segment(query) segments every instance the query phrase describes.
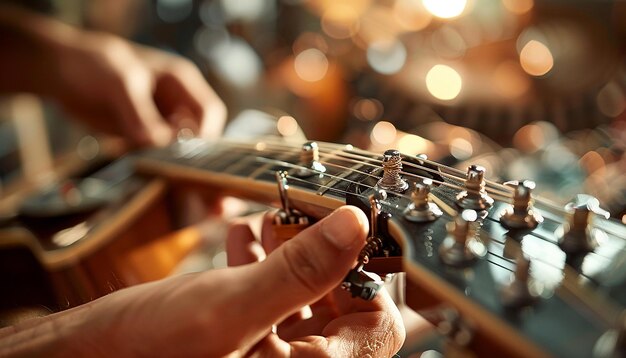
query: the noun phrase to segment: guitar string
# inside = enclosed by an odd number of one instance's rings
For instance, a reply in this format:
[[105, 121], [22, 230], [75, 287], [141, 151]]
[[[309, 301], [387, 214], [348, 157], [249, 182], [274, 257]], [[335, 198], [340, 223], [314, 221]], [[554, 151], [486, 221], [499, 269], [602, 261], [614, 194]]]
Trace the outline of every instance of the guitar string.
[[[450, 187], [450, 188], [463, 191], [464, 190], [469, 192], [478, 194], [480, 191], [465, 188], [451, 183], [430, 178], [411, 173], [401, 172], [403, 174], [410, 177], [431, 179], [434, 183]], [[378, 176], [352, 168], [340, 165], [326, 161], [320, 160], [320, 163], [346, 169], [351, 171], [380, 179]], [[331, 155], [342, 160], [358, 164], [371, 166], [378, 169], [380, 166], [373, 164], [359, 161], [330, 153], [325, 153], [322, 155], [327, 156]], [[513, 199], [512, 197], [504, 195], [501, 193], [490, 192], [489, 194], [500, 201], [510, 203]], [[283, 152], [285, 151], [273, 150], [269, 150], [265, 147], [262, 151]], [[251, 149], [247, 147], [243, 147], [238, 149], [246, 150]], [[301, 165], [300, 168], [313, 170], [302, 166]], [[404, 196], [404, 195], [397, 193], [393, 194]], [[439, 173], [433, 170], [432, 170], [434, 173]], [[319, 172], [320, 174], [324, 174], [323, 172]], [[294, 151], [292, 154], [296, 154]], [[411, 198], [406, 196], [404, 197]]]
[[[554, 202], [543, 197], [537, 197], [533, 195], [535, 203], [541, 204], [561, 215], [566, 215], [570, 214], [566, 210], [563, 205]], [[344, 145], [322, 142], [325, 146], [338, 148], [336, 150], [345, 150], [360, 151], [368, 154], [369, 155], [377, 155], [348, 145]], [[455, 171], [459, 173], [464, 173], [457, 169], [437, 163], [433, 161], [420, 159], [425, 162], [448, 170]], [[294, 146], [283, 143], [269, 142], [272, 145], [285, 147], [298, 152], [298, 148]], [[403, 163], [416, 168], [441, 174], [442, 173], [429, 168], [419, 166], [413, 163], [407, 163], [403, 162]], [[488, 185], [499, 186], [508, 190], [513, 190], [513, 189], [503, 184], [486, 180], [484, 181]], [[622, 235], [611, 230], [604, 228], [603, 229], [608, 233], [619, 238], [623, 238]], [[381, 161], [373, 158], [361, 156], [367, 160], [381, 162]], [[402, 173], [415, 177], [420, 177], [409, 173]], [[462, 182], [463, 182], [463, 178], [454, 178]], [[487, 186], [486, 191], [493, 195]], [[601, 223], [594, 223], [593, 226], [599, 226]], [[463, 190], [466, 188], [456, 187], [456, 189]], [[361, 163], [362, 164], [376, 166], [369, 163]], [[443, 182], [444, 185], [451, 186], [449, 183]], [[507, 200], [498, 200], [506, 202], [512, 198], [507, 198]], [[268, 141], [262, 142], [267, 145]], [[250, 149], [250, 144], [246, 148]], [[439, 181], [434, 181], [440, 183]]]
[[[344, 178], [339, 176], [329, 174], [321, 171], [308, 168], [303, 166], [280, 160], [260, 156], [256, 156], [257, 160], [263, 161], [267, 163], [272, 163], [279, 165], [289, 167], [296, 169], [306, 169], [314, 172], [320, 174], [329, 176], [329, 177], [363, 186], [370, 189], [375, 189], [377, 187], [350, 180]], [[408, 195], [391, 191], [388, 191], [387, 194], [391, 194], [408, 199], [408, 200], [412, 200], [410, 195]], [[358, 170], [347, 167], [342, 167], [354, 172], [358, 172], [363, 173]], [[512, 198], [497, 198], [501, 201], [506, 202]], [[445, 185], [446, 182], [440, 182]], [[451, 186], [454, 188], [459, 188], [457, 187]], [[439, 182], [438, 180], [433, 182]], [[379, 177], [375, 177], [379, 179]]]
[[[318, 145], [320, 152], [324, 151], [324, 154], [331, 155], [346, 160], [351, 160], [355, 163], [355, 159], [360, 159], [359, 164], [369, 165], [378, 168], [382, 167], [382, 160], [353, 153], [346, 152], [335, 154], [336, 151], [332, 151], [328, 153], [328, 149], [325, 149]], [[463, 182], [465, 181], [465, 179], [456, 175], [435, 170], [435, 169], [425, 167], [403, 160], [402, 164], [407, 166], [416, 168], [439, 175], [442, 175], [449, 178]], [[290, 149], [295, 154], [301, 150], [292, 146], [282, 144], [270, 143], [269, 144], [276, 147], [284, 147]], [[504, 186], [507, 190], [506, 192], [497, 192], [492, 189], [492, 193], [506, 196], [512, 192], [512, 189]], [[449, 169], [452, 168], [430, 161], [429, 162], [435, 165]], [[400, 171], [401, 174], [416, 177], [416, 175], [411, 173]], [[363, 162], [363, 159], [378, 163], [381, 163], [381, 165], [376, 165], [371, 163]], [[267, 142], [262, 142], [266, 144], [264, 151], [267, 147]], [[491, 182], [485, 181], [486, 184], [491, 184]], [[354, 151], [354, 149], [350, 149], [348, 150]]]
[[[353, 153], [346, 152], [335, 154], [336, 150], [345, 150], [356, 151], [357, 149], [351, 146], [347, 150], [347, 146], [343, 146], [334, 144], [331, 146], [338, 147], [334, 152], [330, 149], [324, 149], [318, 145], [318, 149], [326, 151], [331, 150], [330, 154], [343, 159], [347, 160], [349, 159], [342, 156], [350, 156], [354, 159], [364, 159], [382, 164], [382, 160]], [[439, 171], [409, 162], [403, 161], [402, 164], [413, 167], [451, 178], [458, 181], [465, 182], [465, 178], [452, 174]], [[268, 145], [290, 149], [293, 154], [300, 153], [300, 148], [284, 143], [262, 141], [262, 149], [256, 149], [259, 150], [266, 150]], [[484, 182], [489, 186], [500, 186], [506, 190], [505, 196], [511, 193], [513, 189], [502, 184], [486, 180]], [[434, 162], [435, 161], [423, 160], [430, 164], [435, 165], [443, 169], [450, 170], [465, 174], [461, 171], [457, 169]], [[256, 147], [249, 144], [238, 142], [231, 142], [231, 144], [236, 144], [248, 149]], [[374, 165], [370, 163], [359, 161], [359, 163], [373, 166], [379, 168], [383, 165]], [[415, 176], [411, 173], [399, 172], [411, 176]], [[370, 152], [368, 155], [377, 156], [381, 156]]]
[[[552, 208], [555, 211], [561, 214], [567, 214], [563, 207], [549, 201], [549, 200], [541, 198], [533, 197], [535, 201]], [[237, 145], [241, 147], [240, 149], [252, 150], [252, 147], [243, 143], [237, 142], [233, 142], [229, 144]], [[612, 231], [605, 228], [601, 228], [607, 233], [618, 238], [625, 239], [621, 234]], [[446, 185], [459, 190], [464, 189], [458, 186], [454, 186], [450, 183], [433, 180], [435, 182]], [[495, 198], [501, 201], [506, 202], [511, 199], [510, 197], [502, 198]], [[362, 173], [363, 174], [368, 174], [363, 172], [356, 170], [352, 168], [344, 167], [346, 169]], [[370, 163], [365, 163], [361, 161], [356, 162], [356, 163], [369, 165], [373, 166], [378, 167]], [[338, 148], [345, 148], [345, 146], [341, 145], [332, 145]], [[422, 178], [422, 177], [415, 175], [411, 173], [405, 173], [411, 176]], [[593, 223], [593, 226], [599, 227], [601, 223]], [[402, 196], [410, 199], [410, 197], [394, 193], [396, 195]], [[292, 147], [286, 146], [290, 149], [294, 149]], [[346, 158], [341, 158], [344, 160], [349, 160]], [[360, 185], [364, 185], [366, 184], [357, 183]], [[370, 158], [366, 158], [369, 160], [374, 160]], [[292, 151], [293, 155], [296, 153]], [[437, 162], [432, 162], [435, 163], [437, 166]], [[470, 192], [476, 192], [475, 190]]]
[[[543, 197], [534, 197], [535, 202], [540, 203], [563, 215], [567, 214], [567, 211], [565, 210], [563, 205]], [[376, 155], [376, 154], [348, 145], [343, 145], [324, 142], [317, 142], [329, 147], [334, 147], [340, 150], [350, 150], [350, 151], [366, 153], [368, 155]], [[465, 175], [465, 172], [455, 168], [441, 164], [432, 160], [424, 159], [419, 159], [422, 161], [429, 164], [434, 165], [440, 168], [455, 172], [461, 175]], [[489, 186], [499, 187], [508, 191], [512, 191], [513, 189], [506, 185], [489, 180], [485, 180], [486, 185]], [[270, 142], [270, 144], [286, 147], [292, 149], [297, 149], [296, 145], [288, 145], [284, 143], [276, 142]], [[426, 170], [431, 168], [423, 168], [409, 162], [403, 164], [404, 164]], [[369, 160], [376, 161], [376, 159], [368, 157], [364, 157]], [[458, 176], [457, 180], [463, 181], [464, 179]], [[263, 143], [269, 143], [264, 141]]]

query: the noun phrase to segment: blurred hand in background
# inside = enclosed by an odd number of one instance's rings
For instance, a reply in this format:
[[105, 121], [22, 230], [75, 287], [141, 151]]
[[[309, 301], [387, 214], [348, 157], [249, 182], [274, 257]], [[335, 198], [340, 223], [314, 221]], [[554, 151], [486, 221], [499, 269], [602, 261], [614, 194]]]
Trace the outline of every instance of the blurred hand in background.
[[166, 144], [180, 132], [205, 136], [216, 136], [220, 134], [226, 117], [225, 105], [205, 80], [198, 68], [188, 60], [172, 54], [134, 44], [113, 35], [79, 30], [52, 19], [10, 6], [1, 6], [0, 11], [0, 36], [7, 40], [1, 42], [3, 55], [0, 61], [0, 92], [30, 92], [54, 98], [69, 112], [92, 128], [100, 131], [125, 137], [133, 144], [139, 146]]

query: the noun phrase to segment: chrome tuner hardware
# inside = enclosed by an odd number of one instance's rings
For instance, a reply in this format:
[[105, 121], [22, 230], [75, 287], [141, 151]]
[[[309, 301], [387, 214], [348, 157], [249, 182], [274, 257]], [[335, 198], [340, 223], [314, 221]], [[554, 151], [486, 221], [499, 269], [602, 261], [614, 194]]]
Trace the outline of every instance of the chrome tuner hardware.
[[400, 193], [405, 191], [408, 187], [408, 183], [401, 177], [400, 173], [402, 170], [402, 158], [398, 150], [391, 149], [384, 152], [382, 163], [383, 177], [378, 182], [376, 186], [381, 189]]
[[433, 221], [442, 215], [441, 209], [434, 203], [430, 202], [429, 197], [430, 189], [432, 184], [432, 180], [427, 178], [418, 178], [413, 184], [413, 189], [411, 193], [411, 197], [412, 201], [404, 211], [404, 216], [407, 220], [415, 222], [424, 222]]
[[357, 267], [349, 272], [341, 287], [351, 293], [352, 297], [359, 297], [365, 300], [372, 300], [383, 286], [384, 282], [379, 275], [364, 270], [364, 266], [369, 262], [370, 258], [379, 253], [383, 248], [383, 241], [378, 232], [378, 218], [381, 212], [380, 200], [385, 200], [387, 196], [385, 191], [379, 189], [373, 194], [369, 198], [371, 208], [370, 217], [370, 232], [365, 245], [359, 254], [357, 261]]
[[491, 197], [489, 197], [485, 189], [485, 183], [484, 176], [485, 170], [482, 166], [476, 165], [470, 165], [468, 168], [465, 184], [466, 189], [457, 195], [457, 205], [464, 209], [481, 210], [485, 210], [492, 206], [494, 201]]
[[319, 162], [319, 148], [317, 143], [313, 141], [308, 141], [303, 144], [300, 154], [299, 168], [294, 171], [293, 175], [300, 178], [309, 177], [315, 175], [320, 175], [326, 171], [326, 167]]
[[567, 204], [565, 208], [568, 213], [568, 221], [563, 225], [561, 234], [559, 240], [559, 245], [564, 252], [569, 255], [581, 255], [593, 251], [606, 235], [602, 230], [593, 227], [590, 223], [592, 217], [592, 213], [608, 218], [610, 214], [599, 207], [599, 201], [595, 198], [589, 195], [580, 194], [576, 196], [573, 201]]
[[454, 267], [463, 267], [467, 266], [476, 260], [478, 256], [468, 244], [468, 240], [473, 234], [472, 223], [476, 221], [478, 217], [477, 213], [473, 210], [464, 210], [461, 214], [457, 215], [453, 222], [447, 223], [448, 235], [442, 243], [439, 249], [440, 260], [445, 264]]
[[286, 240], [291, 238], [304, 229], [309, 226], [309, 221], [308, 217], [299, 211], [292, 208], [288, 196], [288, 191], [289, 187], [287, 179], [288, 175], [286, 171], [277, 171], [276, 176], [277, 184], [282, 206], [282, 209], [277, 212], [274, 217], [275, 236], [280, 240]]
[[502, 303], [505, 308], [510, 309], [518, 309], [532, 305], [536, 300], [536, 295], [533, 294], [529, 288], [529, 282], [531, 261], [522, 253], [517, 256], [516, 263], [516, 267], [513, 280], [510, 284], [503, 289], [501, 293]]
[[514, 187], [513, 205], [505, 209], [500, 219], [500, 221], [504, 227], [512, 230], [521, 229], [535, 229], [539, 223], [543, 222], [543, 218], [539, 213], [534, 211], [531, 194], [533, 189], [535, 188], [535, 183], [530, 180], [526, 180], [519, 182], [510, 182]]

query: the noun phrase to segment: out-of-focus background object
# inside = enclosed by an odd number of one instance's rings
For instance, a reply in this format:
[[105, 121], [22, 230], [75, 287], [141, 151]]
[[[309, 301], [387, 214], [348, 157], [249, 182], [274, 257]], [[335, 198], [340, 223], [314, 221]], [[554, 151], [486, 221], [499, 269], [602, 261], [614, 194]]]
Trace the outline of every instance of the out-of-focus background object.
[[[161, 0], [148, 2], [136, 0], [110, 2], [94, 1], [51, 2], [46, 7], [52, 15], [87, 29], [106, 31], [191, 58], [200, 68], [227, 104], [233, 121], [242, 115], [240, 128], [262, 127], [264, 112], [282, 118], [274, 130], [287, 137], [296, 133], [296, 121], [306, 136], [313, 139], [348, 143], [380, 152], [392, 146], [408, 153], [426, 153], [431, 159], [462, 166], [469, 160], [484, 165], [492, 179], [532, 178], [538, 182], [539, 193], [563, 202], [581, 190], [597, 196], [616, 218], [625, 215], [626, 201], [623, 155], [626, 99], [626, 69], [624, 50], [626, 6], [622, 2], [503, 0], [404, 0], [382, 1], [360, 0], [328, 1], [267, 0], [221, 1]], [[4, 106], [0, 132], [0, 179], [6, 187], [19, 172], [35, 179], [52, 168], [53, 157], [75, 150], [84, 157], [94, 156], [98, 150], [98, 140], [72, 125], [54, 106], [20, 98]]]
[[[579, 191], [593, 194], [616, 217], [626, 223], [626, 23], [626, 3], [619, 1], [497, 0], [230, 0], [82, 1], [52, 1], [51, 15], [85, 28], [110, 32], [193, 59], [228, 106], [230, 114], [229, 135], [242, 136], [245, 131], [260, 133], [271, 131], [286, 137], [306, 135], [310, 139], [345, 143], [380, 152], [392, 147], [408, 154], [426, 153], [430, 159], [464, 169], [470, 163], [485, 166], [488, 178], [503, 181], [530, 177], [537, 182], [537, 194], [564, 203]], [[28, 95], [3, 99], [0, 114], [0, 184], [6, 202], [16, 185], [53, 183], [68, 156], [84, 162], [120, 153], [116, 144], [79, 128], [52, 104]]]

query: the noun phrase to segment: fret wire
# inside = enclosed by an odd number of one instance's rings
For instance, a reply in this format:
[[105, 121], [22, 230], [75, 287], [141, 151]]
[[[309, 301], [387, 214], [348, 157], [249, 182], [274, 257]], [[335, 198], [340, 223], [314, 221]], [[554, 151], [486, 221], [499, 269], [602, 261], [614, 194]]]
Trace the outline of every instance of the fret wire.
[[[322, 153], [323, 156], [333, 155], [335, 157], [343, 160], [370, 166], [377, 168], [381, 168], [377, 165], [355, 160], [356, 159], [347, 158], [341, 155], [336, 155], [329, 153]], [[447, 186], [453, 189], [460, 190], [466, 190], [473, 193], [479, 193], [475, 190], [467, 190], [467, 189], [454, 184], [443, 181], [439, 181], [431, 178], [427, 178], [431, 180], [435, 183]], [[341, 167], [349, 170], [380, 179], [381, 178], [371, 174], [347, 167], [325, 161], [319, 161], [323, 164], [327, 164], [332, 166]], [[503, 202], [509, 203], [513, 200], [511, 197], [505, 196], [498, 193], [489, 193], [495, 198]], [[408, 176], [416, 178], [426, 178], [412, 173], [400, 172]], [[309, 169], [303, 166], [298, 166], [294, 164], [286, 162], [283, 162], [294, 168]], [[395, 194], [410, 199], [410, 196], [404, 195], [400, 193], [393, 193]], [[358, 184], [371, 188], [375, 188], [360, 183]], [[269, 150], [273, 152], [283, 152], [278, 150]], [[251, 149], [246, 146], [240, 149]], [[264, 147], [263, 151], [268, 151], [268, 149]], [[318, 172], [322, 175], [326, 173]]]

